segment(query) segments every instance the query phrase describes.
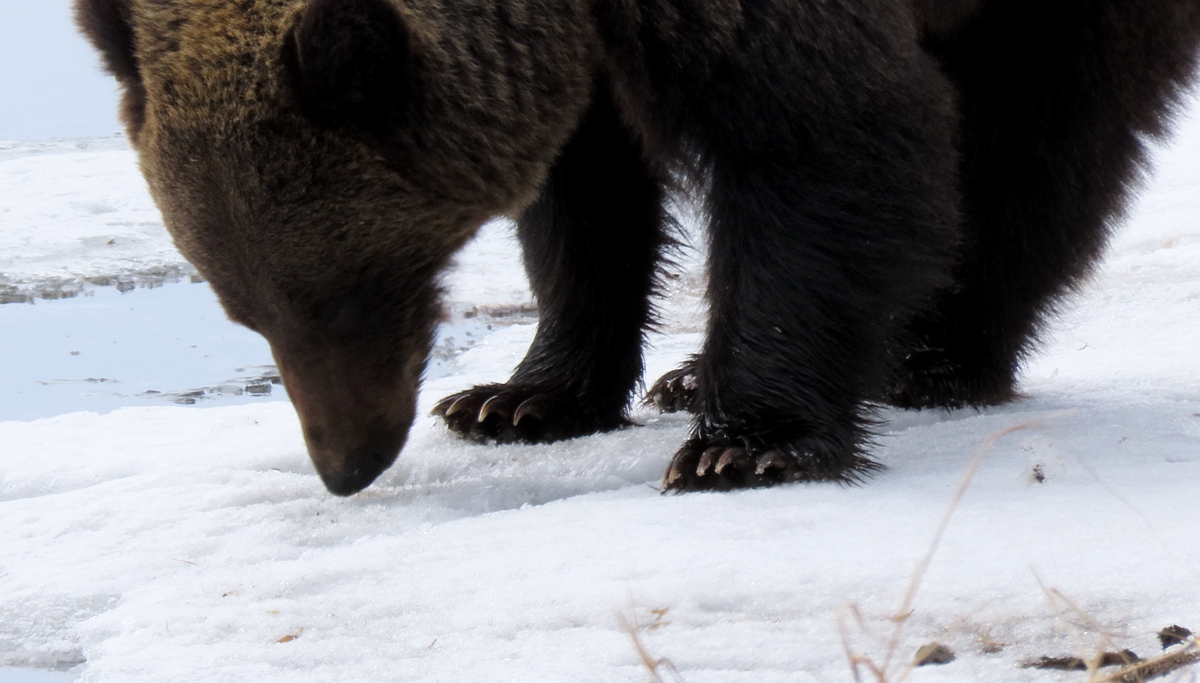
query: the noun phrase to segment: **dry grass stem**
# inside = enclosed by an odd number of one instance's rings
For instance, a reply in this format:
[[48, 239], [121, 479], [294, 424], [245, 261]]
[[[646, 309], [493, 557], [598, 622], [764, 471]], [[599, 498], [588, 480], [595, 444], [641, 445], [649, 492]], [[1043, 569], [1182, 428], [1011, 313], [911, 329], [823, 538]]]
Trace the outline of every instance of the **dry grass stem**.
[[[1116, 643], [1109, 631], [1059, 589], [1047, 587], [1035, 570], [1034, 577], [1046, 596], [1058, 620], [1068, 627], [1069, 634], [1079, 659], [1086, 663], [1086, 669], [1089, 673], [1090, 679], [1095, 677], [1098, 670], [1105, 662], [1105, 650], [1118, 653], [1125, 652]], [[1090, 648], [1083, 640], [1078, 627], [1074, 622], [1068, 619], [1062, 608], [1063, 606], [1077, 616], [1087, 630], [1098, 635], [1101, 640], [1101, 648]], [[1099, 650], [1095, 656], [1088, 657], [1088, 650]], [[1135, 663], [1135, 658], [1128, 658], [1124, 663], [1128, 665]]]
[[1093, 676], [1087, 683], [1138, 683], [1166, 675], [1200, 660], [1200, 647], [1194, 639], [1180, 648], [1141, 662], [1134, 663], [1123, 668], [1100, 676]]
[[1098, 634], [1102, 639], [1105, 645], [1115, 648], [1112, 640], [1103, 628], [1083, 610], [1067, 597], [1062, 591], [1046, 586], [1037, 572], [1031, 568], [1035, 579], [1043, 592], [1057, 620], [1066, 627], [1074, 650], [1078, 658], [1086, 662], [1089, 674], [1094, 674], [1099, 665], [1098, 657], [1095, 661], [1086, 654], [1090, 650], [1095, 649], [1085, 643], [1079, 628], [1076, 623], [1068, 619], [1064, 607], [1083, 617], [1090, 630]]
[[684, 683], [683, 679], [673, 663], [668, 658], [656, 658], [651, 655], [641, 638], [641, 629], [634, 621], [622, 614], [618, 614], [618, 619], [621, 626], [627, 633], [643, 666], [650, 675], [650, 683]]
[[[1111, 635], [1091, 616], [1060, 590], [1046, 587], [1035, 571], [1035, 576], [1060, 621], [1069, 626], [1070, 635], [1080, 656], [1079, 660], [1085, 662], [1089, 676], [1086, 683], [1139, 683], [1171, 673], [1200, 660], [1200, 648], [1194, 636], [1188, 636], [1183, 645], [1146, 660], [1140, 660], [1128, 650], [1122, 650], [1115, 644]], [[1085, 646], [1076, 626], [1063, 612], [1062, 605], [1079, 617], [1085, 628], [1099, 635], [1103, 642], [1112, 652], [1101, 652], [1092, 657], [1084, 656]], [[1110, 664], [1113, 652], [1120, 654], [1123, 660], [1121, 669], [1105, 673], [1099, 671], [1100, 667]]]
[[[839, 615], [839, 626], [851, 671], [856, 683], [861, 683], [860, 667], [865, 668], [878, 683], [902, 683], [915, 667], [911, 662], [896, 663], [896, 656], [900, 648], [900, 641], [904, 626], [913, 610], [912, 606], [920, 586], [952, 518], [986, 455], [999, 440], [1013, 433], [1043, 426], [1049, 421], [1073, 414], [1076, 410], [1064, 410], [1047, 414], [1041, 418], [1024, 422], [992, 434], [981, 443], [970, 463], [946, 511], [938, 525], [928, 549], [915, 568], [902, 599], [900, 607], [893, 618], [895, 626], [885, 648], [882, 664], [875, 663], [869, 656], [854, 653], [849, 643], [847, 630], [843, 617]], [[898, 671], [892, 672], [893, 665], [898, 667]], [[857, 609], [852, 608], [852, 613], [857, 614]]]

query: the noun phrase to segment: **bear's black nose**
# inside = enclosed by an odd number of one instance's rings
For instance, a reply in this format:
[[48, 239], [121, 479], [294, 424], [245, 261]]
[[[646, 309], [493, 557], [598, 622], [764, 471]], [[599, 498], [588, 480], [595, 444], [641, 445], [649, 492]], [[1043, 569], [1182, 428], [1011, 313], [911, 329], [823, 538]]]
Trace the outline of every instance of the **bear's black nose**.
[[349, 470], [342, 471], [320, 472], [320, 476], [329, 493], [339, 496], [350, 496], [368, 487], [387, 466], [375, 467], [373, 463], [359, 466]]

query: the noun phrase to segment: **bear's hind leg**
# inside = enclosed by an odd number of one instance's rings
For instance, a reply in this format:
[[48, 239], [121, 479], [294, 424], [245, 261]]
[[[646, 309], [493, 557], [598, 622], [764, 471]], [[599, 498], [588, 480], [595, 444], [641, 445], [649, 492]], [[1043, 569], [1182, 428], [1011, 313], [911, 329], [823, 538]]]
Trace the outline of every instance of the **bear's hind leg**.
[[989, 3], [982, 16], [958, 34], [931, 46], [962, 94], [963, 126], [964, 255], [954, 275], [959, 285], [912, 325], [914, 347], [910, 348], [888, 400], [902, 407], [956, 407], [1002, 403], [1015, 397], [1017, 367], [1033, 346], [1036, 335], [1062, 298], [1078, 287], [1102, 253], [1111, 224], [1123, 208], [1145, 158], [1144, 136], [1162, 135], [1171, 104], [1193, 71], [1200, 34], [1200, 7], [1197, 3], [1160, 0], [1043, 3], [1032, 0]]
[[534, 343], [507, 383], [475, 387], [442, 400], [434, 409], [453, 431], [477, 440], [546, 442], [615, 429], [630, 424], [626, 414], [632, 391], [643, 373], [642, 345], [644, 330], [652, 319], [651, 294], [660, 253], [671, 241], [666, 232], [668, 220], [663, 204], [665, 189], [657, 173], [643, 161], [641, 150], [620, 120], [606, 92], [601, 87], [593, 107], [551, 171], [538, 199], [518, 218], [518, 233], [530, 282], [540, 307], [540, 319]]

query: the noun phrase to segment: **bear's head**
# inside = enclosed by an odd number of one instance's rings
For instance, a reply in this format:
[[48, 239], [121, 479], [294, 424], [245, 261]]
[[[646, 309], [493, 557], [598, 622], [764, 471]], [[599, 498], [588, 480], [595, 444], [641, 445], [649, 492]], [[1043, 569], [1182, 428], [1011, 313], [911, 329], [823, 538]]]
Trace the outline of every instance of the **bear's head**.
[[[391, 0], [76, 0], [77, 20], [123, 88], [122, 117], [155, 201], [177, 246], [210, 282], [231, 319], [261, 333], [269, 342], [285, 385], [298, 412], [312, 460], [330, 492], [346, 496], [367, 486], [397, 458], [413, 421], [419, 384], [440, 311], [438, 277], [453, 255], [489, 217], [514, 211], [534, 194], [551, 158], [514, 148], [502, 129], [491, 137], [466, 115], [472, 95], [432, 74], [454, 70], [456, 58], [428, 19]], [[566, 135], [566, 129], [533, 139], [521, 143], [552, 152]]]

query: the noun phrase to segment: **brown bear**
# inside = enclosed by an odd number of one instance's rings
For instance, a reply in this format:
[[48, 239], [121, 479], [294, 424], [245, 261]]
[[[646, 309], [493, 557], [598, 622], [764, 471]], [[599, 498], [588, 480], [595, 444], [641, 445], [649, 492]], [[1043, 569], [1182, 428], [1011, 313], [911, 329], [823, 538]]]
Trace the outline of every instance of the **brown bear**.
[[1015, 373], [1047, 312], [1089, 272], [1144, 160], [1143, 139], [1164, 134], [1166, 120], [1194, 68], [1200, 33], [1199, 0], [76, 0], [78, 21], [124, 89], [122, 116], [154, 198], [178, 247], [212, 284], [230, 317], [265, 335], [298, 412], [313, 462], [330, 491], [343, 496], [359, 491], [392, 463], [405, 443], [439, 311], [438, 275], [483, 222], [500, 215], [514, 216], [541, 317], [535, 341], [508, 383], [476, 387], [444, 399], [435, 409], [455, 431], [478, 440], [549, 441], [620, 428], [643, 369], [641, 350], [659, 265], [676, 240], [664, 201], [683, 189], [702, 197], [709, 224], [710, 320], [702, 352], [650, 390], [659, 406], [695, 412], [692, 433], [667, 469], [668, 490], [723, 489], [804, 480], [852, 480], [877, 467], [862, 451], [875, 405], [883, 401], [907, 407], [989, 405], [1015, 397]]

